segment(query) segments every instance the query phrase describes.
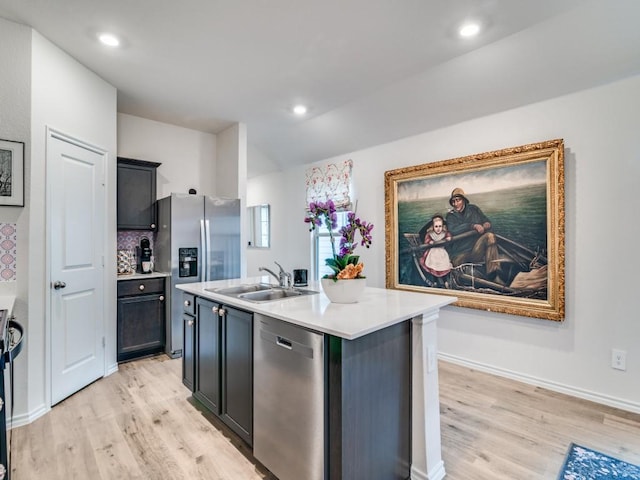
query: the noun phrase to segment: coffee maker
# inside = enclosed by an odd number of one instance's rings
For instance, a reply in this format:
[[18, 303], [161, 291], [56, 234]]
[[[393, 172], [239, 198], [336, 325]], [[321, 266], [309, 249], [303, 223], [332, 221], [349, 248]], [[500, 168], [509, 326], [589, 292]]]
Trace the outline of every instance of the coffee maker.
[[141, 273], [146, 274], [152, 273], [153, 269], [152, 256], [152, 251], [150, 247], [150, 242], [147, 236], [140, 239], [140, 245], [137, 249], [138, 265], [138, 269]]

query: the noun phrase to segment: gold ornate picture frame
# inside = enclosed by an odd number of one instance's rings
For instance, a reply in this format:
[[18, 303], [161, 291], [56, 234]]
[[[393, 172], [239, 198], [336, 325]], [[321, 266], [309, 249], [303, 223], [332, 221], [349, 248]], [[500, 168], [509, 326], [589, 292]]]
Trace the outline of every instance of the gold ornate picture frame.
[[454, 305], [516, 315], [559, 321], [564, 319], [565, 298], [564, 245], [565, 227], [564, 204], [564, 146], [562, 138], [548, 141], [393, 170], [385, 172], [386, 254], [386, 288], [456, 296], [458, 300]]

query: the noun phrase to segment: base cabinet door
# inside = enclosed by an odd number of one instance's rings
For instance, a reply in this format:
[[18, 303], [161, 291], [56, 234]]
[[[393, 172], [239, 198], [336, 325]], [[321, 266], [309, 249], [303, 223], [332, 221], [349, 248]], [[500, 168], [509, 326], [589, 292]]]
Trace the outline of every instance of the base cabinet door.
[[220, 366], [221, 344], [221, 320], [218, 312], [219, 308], [218, 304], [202, 298], [196, 298], [197, 317], [196, 352], [197, 357], [196, 368], [196, 388], [193, 396], [200, 401], [212, 412], [219, 416], [220, 412]]
[[253, 314], [225, 306], [219, 309], [223, 316], [222, 387], [222, 406], [221, 419], [246, 442], [250, 445], [252, 444], [253, 410], [253, 326], [252, 322]]
[[164, 296], [160, 294], [152, 294], [121, 298], [118, 299], [118, 326], [117, 349], [117, 361], [124, 361], [164, 351], [165, 320], [164, 315]]
[[184, 340], [182, 360], [182, 369], [183, 383], [191, 392], [195, 392], [195, 352], [196, 348], [195, 341], [196, 337], [195, 332], [196, 328], [196, 319], [194, 316], [184, 313], [183, 316], [183, 336]]

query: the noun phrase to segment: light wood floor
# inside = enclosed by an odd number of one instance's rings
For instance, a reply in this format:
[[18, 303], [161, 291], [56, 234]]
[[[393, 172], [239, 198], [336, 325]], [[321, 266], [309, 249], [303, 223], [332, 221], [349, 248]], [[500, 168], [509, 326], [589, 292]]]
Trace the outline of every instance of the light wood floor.
[[[219, 422], [195, 407], [188, 391], [181, 383], [181, 362], [161, 356], [120, 365], [118, 372], [91, 385], [53, 408], [49, 413], [30, 424], [12, 431], [12, 480], [110, 479], [258, 480], [274, 478], [252, 459], [250, 451]], [[443, 456], [448, 480], [493, 480], [556, 479], [570, 441], [584, 445], [635, 463], [640, 463], [640, 416], [446, 363], [440, 361], [440, 390], [441, 396]]]

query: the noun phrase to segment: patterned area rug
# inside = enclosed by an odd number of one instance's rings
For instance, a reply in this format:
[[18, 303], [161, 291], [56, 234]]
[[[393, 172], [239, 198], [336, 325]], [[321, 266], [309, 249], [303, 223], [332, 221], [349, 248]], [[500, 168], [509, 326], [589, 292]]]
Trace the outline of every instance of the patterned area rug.
[[640, 466], [634, 465], [596, 451], [572, 443], [570, 447], [558, 480], [640, 480]]

